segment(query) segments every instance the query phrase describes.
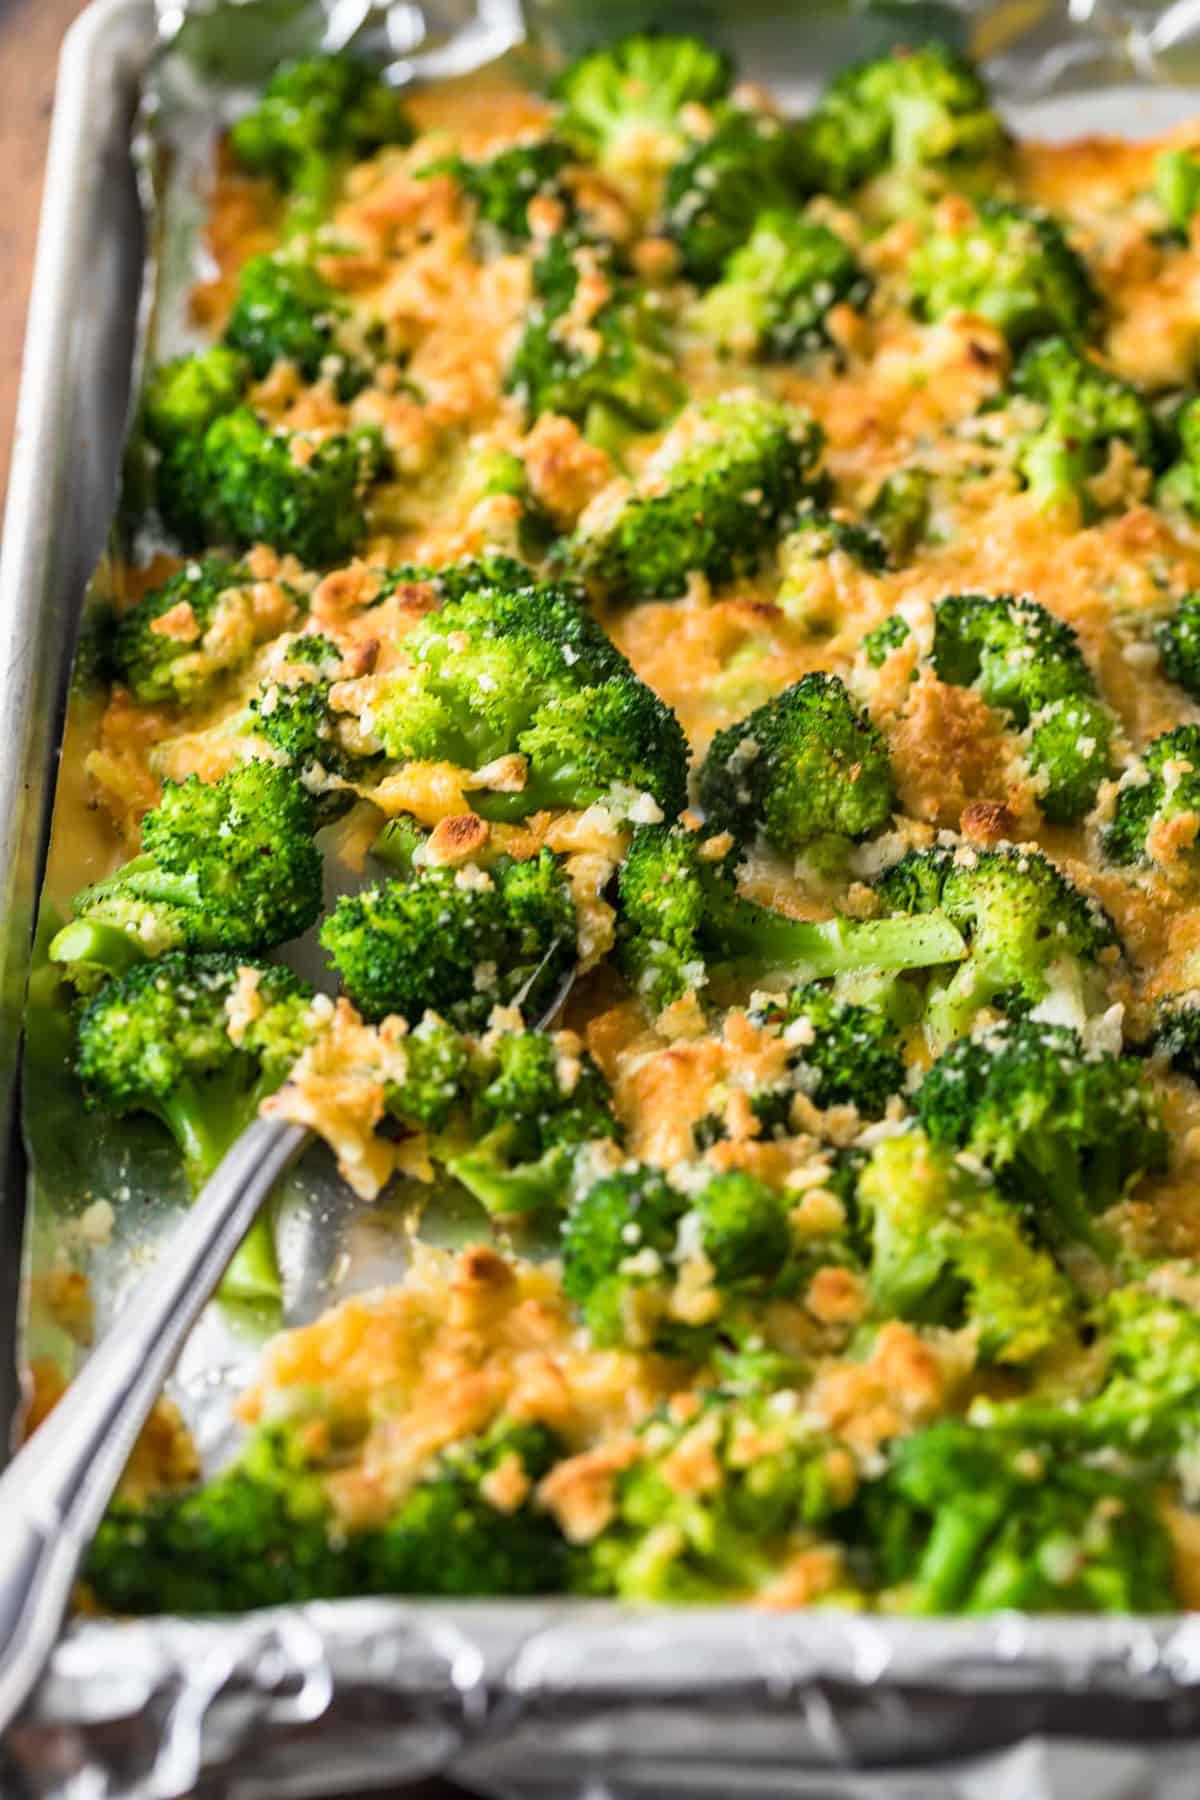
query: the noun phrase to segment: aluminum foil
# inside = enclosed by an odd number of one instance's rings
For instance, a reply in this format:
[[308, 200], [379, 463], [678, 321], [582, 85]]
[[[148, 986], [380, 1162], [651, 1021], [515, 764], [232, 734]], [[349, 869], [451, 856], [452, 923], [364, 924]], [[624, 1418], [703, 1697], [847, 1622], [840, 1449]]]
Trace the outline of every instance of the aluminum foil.
[[[1200, 1783], [1200, 1619], [892, 1621], [828, 1613], [629, 1613], [604, 1604], [355, 1601], [254, 1615], [235, 1621], [76, 1622], [65, 1634], [42, 1686], [7, 1746], [13, 1790], [60, 1800], [132, 1796], [333, 1794], [448, 1772], [475, 1792], [524, 1800], [683, 1800], [683, 1796], [851, 1796], [869, 1800], [1193, 1800]], [[154, 256], [142, 303], [142, 348], [159, 357], [189, 345], [187, 316], [214, 138], [278, 58], [305, 48], [363, 45], [382, 57], [397, 83], [449, 78], [508, 55], [536, 71], [600, 34], [651, 22], [706, 31], [735, 51], [742, 69], [800, 107], [838, 64], [899, 42], [950, 36], [981, 57], [1018, 131], [1061, 138], [1085, 131], [1157, 132], [1199, 106], [1200, 3], [1116, 4], [1114, 0], [897, 0], [792, 4], [718, 0], [526, 0], [295, 0], [157, 0], [157, 49], [144, 0], [102, 0], [108, 14], [147, 14], [147, 66], [136, 146]], [[186, 1199], [156, 1130], [83, 1117], [66, 1066], [63, 1022], [35, 965], [27, 1035], [25, 1124], [33, 1171], [28, 1217], [24, 1349], [69, 1371], [85, 1351], [89, 1319], [66, 1303], [86, 1274], [93, 1331], [101, 1333]], [[405, 1266], [404, 1192], [368, 1209], [352, 1201], [319, 1149], [300, 1166], [280, 1204], [285, 1323], [304, 1321], [350, 1292], [396, 1280]], [[77, 773], [96, 732], [100, 705], [80, 656], [68, 718], [39, 935], [43, 942], [72, 892], [112, 858]], [[210, 1308], [183, 1356], [172, 1388], [206, 1456], [217, 1460], [229, 1441], [230, 1397], [246, 1380], [274, 1318]], [[478, 1230], [477, 1214], [445, 1205], [427, 1211], [425, 1231], [451, 1243]], [[112, 1235], [96, 1242], [94, 1200], [117, 1201]], [[102, 564], [87, 603], [102, 606], [115, 575]], [[128, 463], [125, 517], [137, 506], [137, 454]]]

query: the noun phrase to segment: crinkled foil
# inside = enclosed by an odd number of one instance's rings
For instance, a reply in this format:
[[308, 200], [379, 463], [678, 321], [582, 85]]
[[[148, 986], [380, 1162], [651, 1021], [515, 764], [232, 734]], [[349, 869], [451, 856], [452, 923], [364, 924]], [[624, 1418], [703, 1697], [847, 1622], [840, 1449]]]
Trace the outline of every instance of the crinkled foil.
[[[900, 1621], [831, 1613], [633, 1613], [575, 1602], [443, 1604], [360, 1600], [212, 1621], [76, 1622], [63, 1637], [43, 1684], [9, 1741], [11, 1791], [52, 1800], [330, 1795], [448, 1772], [475, 1792], [518, 1800], [692, 1800], [781, 1796], [892, 1800], [1193, 1800], [1200, 1791], [1200, 1616], [1180, 1621], [1021, 1619]], [[953, 37], [982, 59], [1017, 129], [1042, 136], [1159, 131], [1200, 105], [1200, 0], [1163, 6], [1099, 0], [888, 0], [884, 3], [678, 0], [484, 0], [158, 0], [159, 48], [148, 64], [137, 148], [154, 260], [143, 301], [143, 343], [157, 356], [188, 346], [186, 290], [199, 271], [198, 245], [214, 136], [278, 58], [309, 47], [362, 44], [383, 57], [397, 83], [452, 78], [507, 54], [538, 67], [602, 34], [652, 22], [707, 32], [737, 52], [742, 69], [800, 106], [838, 64], [932, 35]], [[101, 1333], [186, 1201], [155, 1132], [83, 1118], [65, 1067], [64, 1024], [35, 968], [26, 1057], [24, 1121], [34, 1169], [29, 1215], [24, 1350], [70, 1372], [90, 1329]], [[350, 1200], [321, 1151], [292, 1177], [279, 1214], [288, 1324], [306, 1320], [348, 1293], [395, 1280], [405, 1268], [405, 1194], [366, 1209]], [[183, 1355], [172, 1390], [209, 1458], [229, 1442], [230, 1398], [245, 1381], [272, 1320], [210, 1308]], [[88, 808], [80, 767], [95, 738], [99, 705], [83, 670], [73, 688], [43, 906], [42, 939], [74, 890], [111, 854]], [[471, 1235], [475, 1215], [443, 1208], [432, 1227], [446, 1243]], [[97, 1230], [96, 1199], [115, 1202], [112, 1235]], [[113, 571], [102, 567], [88, 604], [101, 604]], [[136, 506], [136, 457], [127, 498]]]

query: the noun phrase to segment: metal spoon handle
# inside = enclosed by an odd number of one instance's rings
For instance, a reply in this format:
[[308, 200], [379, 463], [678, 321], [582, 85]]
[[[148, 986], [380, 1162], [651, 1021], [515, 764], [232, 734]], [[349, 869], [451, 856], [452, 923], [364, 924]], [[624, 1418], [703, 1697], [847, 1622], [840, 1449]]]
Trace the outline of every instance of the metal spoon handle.
[[0, 1477], [0, 1735], [7, 1728], [35, 1684], [60, 1628], [80, 1559], [119, 1481], [135, 1440], [190, 1332], [265, 1199], [310, 1138], [304, 1127], [259, 1119], [232, 1146], [149, 1273], [138, 1284], [119, 1317], [50, 1414]]

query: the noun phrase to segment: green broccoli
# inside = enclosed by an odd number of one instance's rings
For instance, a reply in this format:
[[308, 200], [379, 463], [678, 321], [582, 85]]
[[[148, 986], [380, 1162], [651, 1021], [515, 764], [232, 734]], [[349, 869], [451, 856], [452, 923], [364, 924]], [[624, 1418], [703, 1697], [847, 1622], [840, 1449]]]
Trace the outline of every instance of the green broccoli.
[[882, 538], [866, 525], [841, 519], [819, 508], [805, 507], [779, 545], [777, 556], [779, 584], [773, 601], [789, 620], [803, 625], [810, 636], [830, 636], [844, 629], [852, 609], [854, 596], [849, 584], [857, 570], [879, 575], [887, 568], [887, 551]]
[[1112, 717], [1096, 696], [1095, 682], [1082, 656], [1074, 631], [1034, 600], [1007, 595], [964, 594], [944, 597], [936, 606], [932, 661], [939, 679], [957, 686], [975, 685], [988, 703], [1009, 713], [1019, 729], [1027, 731], [1026, 754], [1044, 816], [1053, 822], [1072, 822], [1091, 809], [1101, 782], [1112, 771]]
[[862, 309], [871, 286], [850, 248], [833, 230], [793, 212], [779, 210], [759, 213], [746, 243], [729, 257], [717, 282], [693, 312], [694, 323], [723, 350], [783, 362], [830, 346], [826, 317], [837, 304]]
[[915, 466], [896, 470], [881, 483], [867, 510], [867, 525], [880, 536], [886, 548], [888, 561], [894, 566], [902, 566], [929, 536], [933, 494], [933, 478], [927, 470]]
[[1168, 618], [1161, 623], [1155, 634], [1164, 673], [1185, 690], [1192, 699], [1200, 701], [1200, 593], [1190, 593], [1182, 599]]
[[235, 159], [246, 169], [269, 177], [292, 198], [290, 224], [295, 228], [317, 224], [335, 199], [345, 172], [352, 163], [388, 145], [405, 145], [413, 134], [401, 100], [366, 63], [346, 54], [316, 54], [282, 64], [271, 77], [258, 104], [233, 125], [229, 142]]
[[1200, 1000], [1193, 992], [1182, 995], [1173, 995], [1159, 1004], [1153, 1040], [1153, 1051], [1166, 1058], [1172, 1070], [1200, 1084]]
[[1045, 213], [1006, 203], [985, 201], [972, 222], [960, 228], [935, 228], [925, 236], [908, 265], [913, 308], [918, 317], [931, 322], [961, 310], [983, 318], [1000, 330], [1015, 349], [1040, 336], [1061, 335], [1071, 339], [1087, 338], [1100, 311], [1100, 299], [1085, 261], [1072, 249], [1058, 223]]
[[371, 1020], [395, 1013], [415, 1022], [430, 1008], [461, 1029], [483, 1028], [495, 1006], [519, 1005], [530, 1020], [541, 1018], [573, 967], [576, 955], [576, 916], [570, 890], [555, 858], [545, 849], [529, 861], [499, 857], [487, 871], [424, 866], [409, 880], [384, 883], [341, 898], [321, 926], [320, 939], [354, 1004]]
[[895, 1443], [887, 1473], [865, 1492], [862, 1511], [882, 1581], [895, 1589], [894, 1608], [917, 1614], [977, 1614], [1001, 1610], [1140, 1613], [1175, 1610], [1170, 1544], [1162, 1515], [1146, 1486], [1114, 1466], [1064, 1454], [1056, 1441], [1043, 1446], [1027, 1436], [946, 1420]]
[[683, 144], [682, 112], [689, 105], [710, 106], [727, 96], [733, 74], [728, 58], [697, 38], [683, 35], [631, 34], [576, 58], [558, 78], [554, 91], [562, 105], [561, 130], [585, 154], [613, 173], [632, 175], [664, 168], [678, 157]]
[[572, 585], [537, 583], [523, 571], [520, 584], [469, 589], [426, 617], [403, 641], [408, 667], [388, 677], [380, 692], [372, 691], [363, 730], [393, 761], [445, 760], [478, 771], [502, 758], [523, 757], [523, 780], [508, 788], [468, 787], [473, 810], [492, 821], [516, 821], [539, 809], [582, 808], [600, 800], [628, 806], [638, 794], [648, 794], [665, 816], [674, 817], [686, 803], [688, 746], [675, 714], [647, 687], [585, 609], [581, 591]]
[[715, 735], [700, 773], [699, 794], [711, 831], [730, 830], [741, 841], [752, 841], [759, 831], [772, 846], [788, 854], [806, 851], [834, 858], [853, 842], [886, 826], [895, 805], [895, 789], [886, 745], [880, 733], [852, 702], [840, 677], [812, 672], [742, 720]]
[[982, 1008], [1023, 1011], [1053, 997], [1058, 1005], [1069, 1007], [1081, 1025], [1093, 1009], [1101, 974], [1096, 959], [1117, 942], [1111, 922], [1099, 904], [1079, 892], [1039, 850], [1002, 848], [979, 852], [919, 851], [907, 853], [877, 884], [877, 891], [895, 912], [908, 915], [936, 909], [962, 931], [970, 946], [970, 955], [947, 980], [935, 980], [928, 997], [925, 1025], [935, 1044], [942, 1045], [970, 1030]]
[[1200, 517], [1200, 398], [1187, 401], [1178, 414], [1174, 423], [1178, 441], [1178, 454], [1157, 483], [1156, 496], [1158, 503], [1170, 510], [1181, 510], [1193, 518]]
[[[322, 1476], [335, 1465], [340, 1439], [321, 1419], [300, 1417], [259, 1428], [231, 1467], [193, 1491], [153, 1498], [141, 1507], [119, 1502], [109, 1510], [90, 1552], [84, 1575], [100, 1603], [117, 1612], [227, 1613], [258, 1607], [370, 1594], [494, 1595], [558, 1592], [567, 1579], [566, 1546], [549, 1516], [537, 1510], [532, 1491], [561, 1453], [557, 1439], [542, 1425], [501, 1419], [479, 1437], [450, 1447], [439, 1456], [382, 1525], [348, 1532], [336, 1522]], [[515, 1475], [527, 1492], [510, 1511], [489, 1499], [489, 1479], [502, 1469]]]
[[[340, 734], [341, 719], [330, 710], [329, 694], [342, 666], [342, 651], [323, 634], [305, 634], [292, 640], [250, 704], [247, 726], [309, 786], [323, 774], [350, 779], [361, 773], [365, 758], [348, 748]], [[318, 804], [318, 814], [324, 821], [329, 811], [324, 794]], [[335, 788], [329, 798], [341, 805], [342, 797]]]
[[[811, 1421], [795, 1393], [785, 1389], [771, 1394], [742, 1397], [718, 1391], [705, 1394], [694, 1414], [657, 1414], [640, 1431], [639, 1458], [615, 1478], [612, 1518], [578, 1556], [573, 1584], [588, 1593], [615, 1594], [628, 1601], [658, 1604], [710, 1604], [754, 1596], [771, 1586], [790, 1556], [820, 1542], [821, 1528], [851, 1504], [857, 1487], [854, 1459]], [[686, 1480], [686, 1471], [701, 1470], [699, 1481]]]
[[254, 376], [264, 378], [279, 359], [291, 362], [308, 382], [329, 376], [339, 399], [348, 401], [368, 383], [372, 373], [361, 331], [355, 332], [347, 302], [308, 264], [291, 255], [260, 255], [247, 260], [240, 272], [236, 297], [224, 332], [224, 342], [245, 357]]
[[477, 219], [487, 241], [495, 243], [501, 250], [510, 250], [528, 243], [533, 235], [528, 214], [531, 201], [541, 198], [553, 199], [562, 211], [558, 231], [569, 230], [575, 223], [575, 202], [562, 178], [564, 169], [576, 160], [571, 147], [552, 135], [515, 143], [481, 161], [471, 161], [456, 155], [437, 161], [420, 172], [424, 177], [448, 172], [475, 207]]
[[1154, 161], [1154, 192], [1167, 218], [1168, 235], [1180, 241], [1187, 242], [1192, 220], [1200, 207], [1200, 159], [1194, 150], [1181, 148], [1161, 152]]
[[180, 452], [189, 445], [193, 451], [213, 422], [238, 406], [251, 375], [248, 361], [240, 352], [219, 344], [199, 353], [183, 355], [158, 365], [149, 375], [143, 399], [143, 419], [149, 440], [163, 453]]
[[878, 1008], [841, 998], [837, 991], [818, 981], [795, 987], [782, 1003], [770, 1002], [755, 1015], [767, 1023], [777, 1023], [795, 1052], [789, 1072], [790, 1081], [820, 1107], [854, 1105], [865, 1119], [881, 1118], [890, 1099], [904, 1090], [905, 1074], [901, 1035], [894, 1021]]
[[[597, 1346], [625, 1345], [702, 1358], [711, 1348], [724, 1310], [779, 1286], [786, 1278], [792, 1249], [787, 1199], [747, 1173], [712, 1174], [698, 1191], [682, 1192], [652, 1165], [634, 1165], [602, 1177], [571, 1203], [562, 1232], [563, 1286]], [[680, 1282], [686, 1267], [701, 1259], [701, 1281]]]
[[1140, 392], [1077, 350], [1065, 337], [1051, 337], [1031, 345], [1022, 355], [1011, 377], [1011, 394], [1040, 408], [1040, 424], [1018, 438], [1016, 467], [1025, 484], [1043, 505], [1075, 505], [1086, 520], [1098, 510], [1090, 480], [1103, 472], [1113, 444], [1124, 443], [1142, 465], [1153, 470], [1159, 466], [1161, 433], [1150, 409]]
[[913, 1106], [935, 1146], [969, 1152], [994, 1173], [1001, 1191], [1020, 1207], [1041, 1237], [1056, 1247], [1079, 1242], [1102, 1248], [1091, 1219], [1116, 1203], [1139, 1176], [1165, 1168], [1166, 1142], [1159, 1100], [1139, 1060], [1084, 1050], [1075, 1030], [1023, 1018], [1003, 1023], [980, 1037], [959, 1039], [938, 1058], [918, 1088]]
[[[591, 442], [618, 452], [629, 434], [661, 427], [679, 408], [685, 396], [665, 340], [663, 315], [655, 295], [614, 274], [610, 258], [593, 246], [572, 247], [566, 238], [555, 237], [533, 267], [534, 303], [507, 370], [506, 385], [520, 400], [530, 421], [546, 411], [575, 419]], [[582, 276], [602, 282], [605, 295], [588, 318], [585, 329], [570, 330], [570, 317]]]
[[1005, 160], [1009, 139], [999, 116], [992, 109], [986, 87], [974, 68], [945, 45], [932, 42], [913, 52], [903, 51], [843, 70], [827, 88], [804, 126], [804, 157], [811, 185], [839, 197], [887, 171], [910, 182], [930, 173], [955, 182], [994, 176]]
[[1180, 725], [1154, 739], [1144, 752], [1141, 762], [1126, 778], [1118, 791], [1113, 817], [1101, 838], [1107, 858], [1118, 865], [1166, 860], [1174, 854], [1192, 855], [1192, 840], [1186, 840], [1179, 852], [1168, 835], [1161, 850], [1156, 843], [1157, 832], [1176, 818], [1183, 820], [1200, 813], [1200, 725]]
[[433, 1155], [491, 1214], [507, 1217], [565, 1205], [576, 1148], [585, 1143], [619, 1136], [608, 1084], [588, 1053], [568, 1048], [545, 1031], [503, 1032], [484, 1041], [475, 1060], [472, 1101], [456, 1132], [453, 1127], [430, 1145]]
[[891, 614], [864, 635], [862, 642], [862, 648], [869, 666], [874, 669], [882, 668], [890, 655], [909, 639], [911, 634], [909, 625], [900, 614]]
[[874, 1309], [879, 1317], [898, 1317], [925, 1324], [970, 1325], [978, 1335], [980, 1355], [986, 1360], [1022, 1364], [1067, 1336], [1073, 1309], [1070, 1289], [1049, 1256], [1026, 1240], [1015, 1212], [986, 1180], [962, 1165], [950, 1147], [930, 1140], [922, 1131], [911, 1130], [878, 1143], [857, 1176], [855, 1199], [857, 1215], [870, 1240], [870, 1285]]
[[322, 859], [313, 839], [315, 824], [312, 799], [294, 775], [265, 761], [249, 761], [207, 785], [193, 775], [180, 783], [166, 782], [160, 804], [143, 819], [141, 852], [110, 876], [77, 894], [71, 904], [75, 917], [51, 942], [49, 955], [84, 977], [115, 971], [172, 949], [261, 951], [299, 936], [313, 924], [321, 909]]
[[618, 880], [618, 960], [635, 990], [655, 1012], [726, 973], [790, 975], [797, 980], [818, 979], [857, 969], [904, 969], [953, 963], [963, 956], [962, 938], [944, 916], [860, 921], [839, 917], [822, 922], [798, 921], [744, 899], [737, 893], [733, 855], [712, 851], [713, 841], [679, 827], [638, 826]]
[[157, 472], [158, 504], [166, 524], [186, 547], [216, 541], [242, 546], [265, 542], [315, 568], [347, 561], [366, 534], [363, 494], [384, 466], [382, 440], [373, 426], [318, 439], [268, 428], [245, 406], [217, 417], [200, 439], [185, 438], [164, 455]]
[[[1116, 1289], [1101, 1301], [1095, 1322], [1105, 1358], [1102, 1384], [1098, 1392], [1079, 1403], [1071, 1422], [1093, 1446], [1171, 1461], [1186, 1483], [1188, 1472], [1182, 1460], [1192, 1458], [1196, 1445], [1196, 1404], [1200, 1394], [1200, 1316], [1188, 1301], [1171, 1292], [1173, 1276], [1185, 1294], [1195, 1278], [1195, 1265], [1185, 1263], [1150, 1272], [1147, 1279]], [[1036, 1399], [1025, 1405], [1036, 1410]]]
[[[77, 1020], [75, 1065], [89, 1105], [118, 1115], [146, 1111], [161, 1120], [179, 1145], [189, 1185], [197, 1193], [257, 1113], [261, 1101], [280, 1086], [313, 1035], [312, 991], [286, 968], [223, 953], [192, 955], [174, 951], [112, 978], [82, 1007]], [[222, 1287], [227, 1298], [278, 1297], [279, 1279], [269, 1218], [261, 1216], [235, 1256]], [[245, 992], [246, 1023], [238, 1024], [232, 1002]]]
[[756, 215], [770, 209], [776, 217], [795, 202], [797, 194], [794, 165], [797, 155], [797, 128], [767, 114], [730, 107], [721, 109], [712, 132], [693, 141], [666, 175], [661, 229], [677, 246], [685, 276], [703, 286], [719, 280], [728, 259], [745, 243]]
[[749, 392], [729, 394], [686, 411], [641, 476], [623, 495], [605, 491], [586, 511], [567, 551], [585, 579], [608, 597], [625, 601], [674, 597], [685, 593], [689, 575], [697, 571], [717, 585], [754, 570], [780, 530], [783, 520], [811, 486], [822, 445], [821, 429], [808, 413]]
[[253, 579], [246, 569], [216, 556], [183, 566], [164, 583], [148, 592], [119, 619], [112, 651], [114, 669], [139, 703], [193, 706], [209, 699], [225, 675], [246, 665], [265, 630], [252, 593]]

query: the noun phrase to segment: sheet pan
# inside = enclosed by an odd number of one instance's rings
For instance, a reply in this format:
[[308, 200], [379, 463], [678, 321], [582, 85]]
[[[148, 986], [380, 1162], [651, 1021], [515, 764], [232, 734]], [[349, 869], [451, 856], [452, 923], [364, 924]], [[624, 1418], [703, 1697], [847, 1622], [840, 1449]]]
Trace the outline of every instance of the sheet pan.
[[[846, 1795], [881, 1800], [1034, 1800], [1063, 1795], [1193, 1797], [1200, 1786], [1200, 1620], [883, 1621], [822, 1613], [770, 1618], [735, 1611], [637, 1616], [603, 1606], [357, 1601], [214, 1622], [77, 1623], [67, 1634], [27, 1715], [11, 1737], [4, 1790], [45, 1796], [288, 1795], [356, 1791], [441, 1769], [494, 1796]], [[102, 545], [116, 490], [131, 359], [140, 328], [168, 350], [181, 342], [179, 259], [197, 215], [210, 120], [285, 47], [369, 37], [402, 79], [458, 72], [508, 50], [522, 31], [512, 2], [371, 5], [368, 0], [99, 0], [76, 26], [64, 51], [0, 579], [0, 704], [9, 752], [0, 770], [0, 1118], [7, 1154], [0, 1224], [10, 1301], [27, 1171], [15, 1121], [17, 1038], [55, 763], [84, 581]], [[835, 63], [938, 30], [974, 41], [1022, 130], [1060, 136], [1096, 129], [1154, 132], [1200, 104], [1200, 7], [1072, 4], [928, 5], [664, 5], [624, 0], [596, 9], [532, 0], [525, 21], [533, 40], [577, 41], [591, 30], [671, 18], [731, 38], [747, 70], [798, 103]], [[92, 1138], [70, 1106], [46, 1109], [42, 1094], [29, 1114], [42, 1172], [27, 1219], [24, 1322], [36, 1347], [68, 1362], [75, 1349], [47, 1310], [39, 1278], [63, 1252], [84, 1195], [139, 1163], [127, 1147]], [[348, 1209], [318, 1156], [293, 1195], [284, 1246], [292, 1318], [328, 1303], [330, 1288], [306, 1277], [338, 1253], [346, 1286], [386, 1280], [399, 1266], [384, 1230]], [[254, 1329], [235, 1335], [214, 1315], [190, 1346], [177, 1389], [208, 1450], [218, 1451], [229, 1394], [254, 1352]], [[66, 760], [50, 869], [49, 904], [70, 891], [75, 864], [94, 854]], [[119, 1238], [91, 1267], [98, 1320], [119, 1303], [131, 1245]], [[151, 60], [162, 129], [129, 154], [138, 92]], [[17, 1307], [4, 1307], [0, 1399], [11, 1415], [18, 1358]], [[150, 1230], [168, 1230], [178, 1197], [167, 1185]], [[88, 731], [87, 688], [76, 686], [70, 730]], [[169, 137], [173, 154], [165, 184], [153, 150]], [[137, 174], [152, 205], [145, 231], [137, 204]], [[140, 285], [147, 243], [159, 278]]]

